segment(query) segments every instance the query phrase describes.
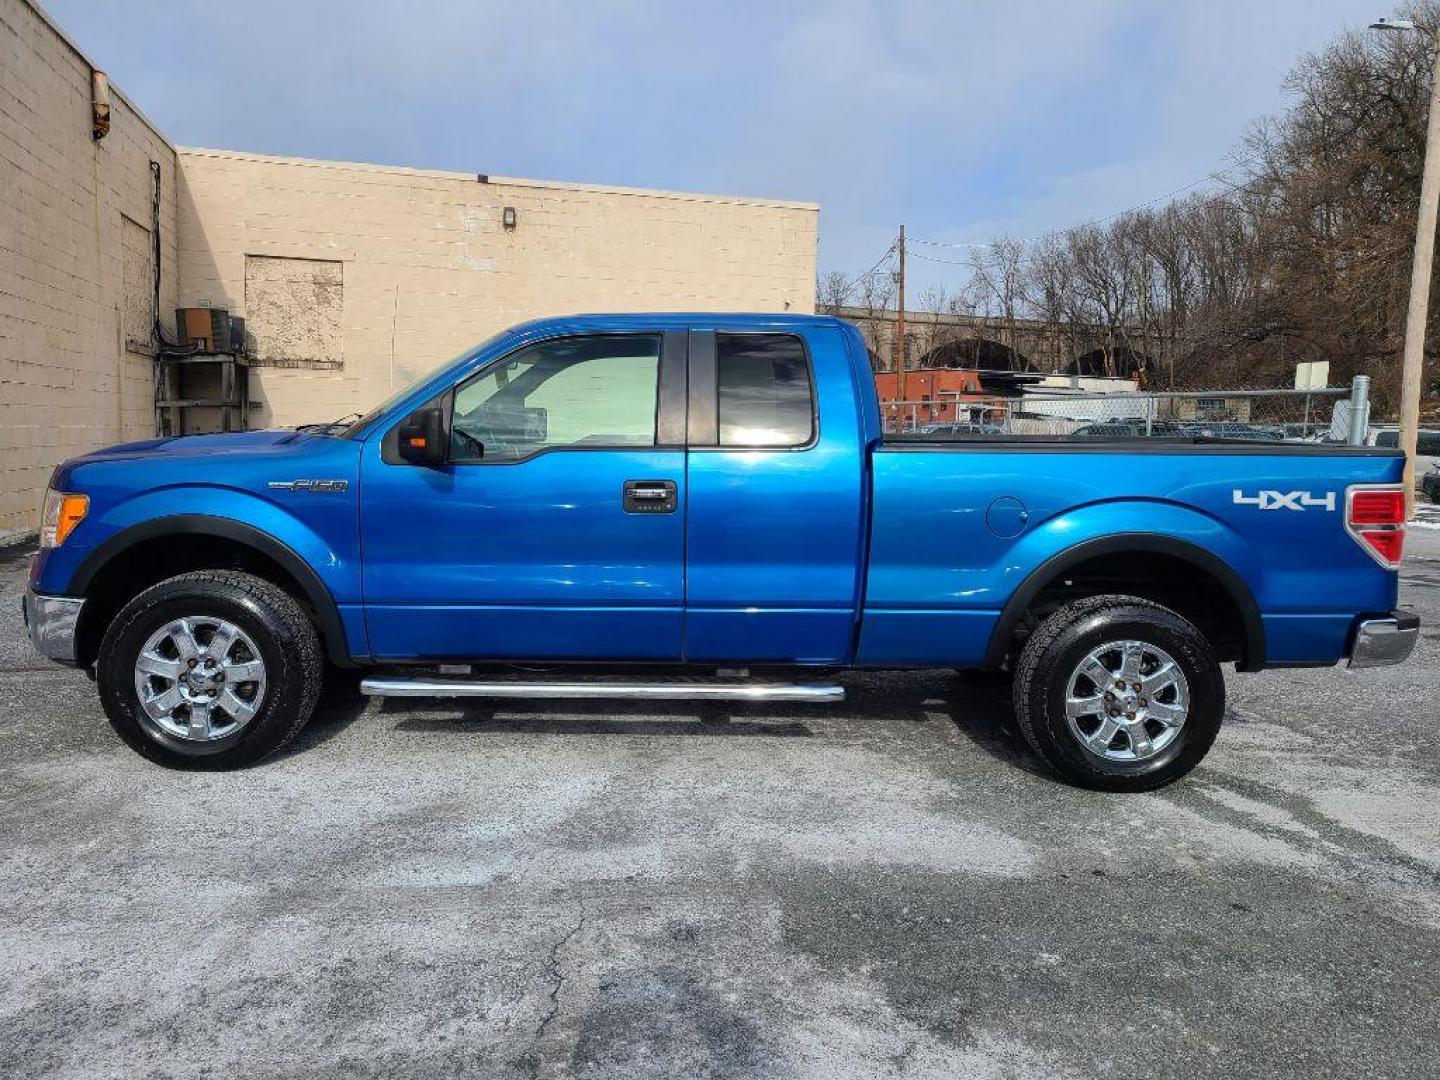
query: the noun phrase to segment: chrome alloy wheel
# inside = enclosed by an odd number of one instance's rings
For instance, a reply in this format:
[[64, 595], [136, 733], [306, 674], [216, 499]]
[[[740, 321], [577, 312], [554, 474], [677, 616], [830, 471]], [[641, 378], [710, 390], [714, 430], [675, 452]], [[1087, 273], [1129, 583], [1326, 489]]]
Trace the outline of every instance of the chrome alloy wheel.
[[1108, 761], [1131, 762], [1153, 758], [1176, 740], [1190, 709], [1190, 687], [1180, 666], [1166, 651], [1146, 642], [1127, 640], [1108, 643], [1096, 648], [1080, 661], [1067, 683], [1065, 709], [1068, 728], [1086, 751]]
[[195, 743], [225, 739], [243, 729], [261, 707], [266, 688], [265, 666], [255, 642], [238, 627], [222, 619], [206, 616], [189, 616], [171, 620], [146, 641], [135, 661], [135, 688], [146, 717], [163, 734]]

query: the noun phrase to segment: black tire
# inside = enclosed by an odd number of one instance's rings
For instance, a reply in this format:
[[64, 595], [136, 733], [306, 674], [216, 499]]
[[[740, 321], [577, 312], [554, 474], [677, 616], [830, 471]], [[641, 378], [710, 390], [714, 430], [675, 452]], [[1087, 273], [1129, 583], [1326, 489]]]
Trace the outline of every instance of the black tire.
[[[1047, 766], [1067, 782], [1091, 789], [1118, 792], [1140, 792], [1165, 786], [1190, 772], [1208, 752], [1218, 733], [1225, 707], [1225, 685], [1219, 662], [1208, 640], [1193, 624], [1172, 610], [1143, 599], [1113, 594], [1080, 599], [1061, 607], [1044, 620], [1026, 642], [1016, 668], [1013, 695], [1017, 723], [1026, 741]], [[1187, 717], [1162, 750], [1143, 760], [1114, 761], [1082, 746], [1065, 715], [1065, 702], [1071, 676], [1090, 652], [1110, 642], [1130, 639], [1165, 650], [1183, 672], [1191, 698]], [[1116, 741], [1123, 752], [1127, 740], [1123, 733]]]
[[[224, 770], [255, 764], [293, 739], [309, 720], [321, 689], [324, 669], [320, 639], [306, 611], [289, 593], [263, 579], [237, 571], [215, 570], [186, 573], [161, 582], [136, 596], [118, 613], [103, 636], [95, 668], [102, 704], [113, 728], [128, 745], [146, 758], [173, 769]], [[193, 616], [224, 619], [248, 635], [265, 666], [265, 691], [258, 708], [245, 725], [229, 737], [198, 743], [168, 735], [148, 719], [137, 695], [135, 665], [144, 643], [169, 621]]]

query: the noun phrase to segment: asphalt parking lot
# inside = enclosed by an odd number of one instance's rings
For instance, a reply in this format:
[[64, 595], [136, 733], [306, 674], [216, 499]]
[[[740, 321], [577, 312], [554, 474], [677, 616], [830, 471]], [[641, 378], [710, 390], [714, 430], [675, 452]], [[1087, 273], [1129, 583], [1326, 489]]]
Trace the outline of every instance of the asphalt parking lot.
[[1068, 789], [1039, 774], [1007, 720], [1003, 697], [946, 674], [851, 676], [843, 706], [641, 710], [600, 702], [560, 708], [391, 702], [325, 712], [286, 754], [240, 774], [178, 774], [149, 765], [114, 739], [85, 675], [42, 665], [24, 642], [17, 610], [28, 560], [13, 550], [0, 571], [0, 1076], [46, 1076], [981, 1077], [1437, 1076], [1440, 997], [1440, 531], [1413, 534], [1402, 599], [1427, 620], [1418, 654], [1402, 669], [1301, 671], [1229, 677], [1233, 711], [1208, 762], [1187, 781], [1154, 795], [1108, 796]]

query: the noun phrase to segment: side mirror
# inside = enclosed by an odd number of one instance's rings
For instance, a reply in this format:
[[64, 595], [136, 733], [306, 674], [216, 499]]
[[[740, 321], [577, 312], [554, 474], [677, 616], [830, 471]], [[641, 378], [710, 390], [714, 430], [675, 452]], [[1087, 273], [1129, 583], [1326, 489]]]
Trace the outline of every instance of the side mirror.
[[402, 460], [414, 464], [428, 466], [440, 466], [448, 460], [448, 442], [445, 436], [442, 408], [436, 407], [427, 407], [416, 410], [403, 421], [398, 430], [397, 450]]

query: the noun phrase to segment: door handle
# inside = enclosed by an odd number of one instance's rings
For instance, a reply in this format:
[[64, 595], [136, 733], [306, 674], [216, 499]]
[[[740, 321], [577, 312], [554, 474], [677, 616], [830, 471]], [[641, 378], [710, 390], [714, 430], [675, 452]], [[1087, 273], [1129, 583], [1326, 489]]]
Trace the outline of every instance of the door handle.
[[623, 507], [625, 512], [639, 514], [666, 514], [675, 512], [678, 506], [677, 485], [673, 480], [627, 480], [623, 486]]

